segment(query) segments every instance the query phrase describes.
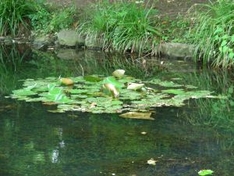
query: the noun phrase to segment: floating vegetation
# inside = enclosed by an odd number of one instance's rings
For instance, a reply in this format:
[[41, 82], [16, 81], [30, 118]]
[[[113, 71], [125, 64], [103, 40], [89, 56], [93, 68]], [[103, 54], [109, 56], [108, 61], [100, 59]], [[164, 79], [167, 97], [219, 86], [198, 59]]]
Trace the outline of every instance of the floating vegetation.
[[127, 112], [122, 114], [119, 116], [125, 118], [138, 119], [153, 120], [155, 119], [151, 117], [151, 114], [153, 113], [149, 112]]
[[198, 173], [198, 175], [202, 176], [206, 176], [211, 175], [215, 172], [209, 169], [207, 170], [200, 170]]
[[[199, 90], [195, 87], [191, 85], [182, 85], [175, 83], [172, 81], [163, 81], [159, 79], [155, 79], [148, 81], [143, 81], [130, 76], [124, 75], [124, 70], [116, 70], [112, 76], [105, 77], [96, 75], [82, 76], [66, 78], [49, 77], [44, 79], [41, 78], [37, 79], [26, 79], [23, 84], [23, 88], [13, 91], [9, 97], [14, 99], [23, 100], [27, 102], [41, 102], [46, 105], [56, 105], [57, 108], [50, 112], [57, 112], [76, 111], [96, 113], [114, 113], [131, 112], [130, 116], [125, 116], [125, 118], [141, 118], [141, 117], [150, 119], [147, 113], [152, 107], [171, 106], [179, 107], [184, 105], [184, 101], [193, 98], [212, 98], [211, 92], [206, 90]], [[134, 112], [143, 112], [147, 114], [137, 114], [140, 116], [136, 116]]]

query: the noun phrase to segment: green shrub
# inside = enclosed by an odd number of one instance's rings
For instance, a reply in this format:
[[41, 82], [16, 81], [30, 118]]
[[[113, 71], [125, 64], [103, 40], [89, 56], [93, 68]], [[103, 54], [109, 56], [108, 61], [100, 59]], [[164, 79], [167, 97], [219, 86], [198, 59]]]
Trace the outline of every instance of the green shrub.
[[0, 35], [9, 35], [16, 36], [28, 31], [32, 29], [38, 32], [47, 33], [54, 32], [60, 30], [60, 29], [69, 27], [73, 23], [73, 19], [75, 12], [75, 8], [71, 7], [67, 8], [63, 8], [58, 10], [50, 11], [46, 5], [44, 5], [44, 0], [1, 0], [0, 3]]
[[153, 45], [161, 38], [161, 33], [159, 28], [155, 29], [155, 23], [152, 17], [156, 16], [156, 12], [153, 8], [148, 9], [141, 4], [138, 4], [130, 2], [117, 2], [113, 3], [106, 2], [98, 4], [93, 12], [88, 14], [90, 14], [88, 22], [85, 22], [81, 28], [81, 31], [86, 34], [90, 34], [101, 36], [104, 38], [105, 44], [104, 48], [110, 48], [115, 50], [124, 52], [128, 50], [132, 52], [138, 52], [140, 53], [144, 51], [151, 50]]
[[193, 42], [198, 45], [197, 50], [197, 54], [199, 58], [202, 58], [205, 64], [210, 63], [216, 67], [228, 67], [233, 66], [234, 62], [234, 19], [234, 5], [233, 0], [218, 0], [217, 2], [206, 5], [204, 11], [206, 12], [202, 12], [197, 16], [198, 22], [194, 28], [191, 33], [194, 39]]
[[64, 8], [52, 11], [42, 5], [41, 5], [37, 7], [37, 13], [35, 14], [31, 14], [30, 17], [32, 26], [34, 31], [41, 33], [50, 33], [55, 32], [62, 29], [70, 27], [74, 21], [75, 8], [73, 7]]
[[28, 15], [35, 13], [35, 9], [36, 3], [32, 0], [1, 0], [0, 3], [0, 35], [12, 35], [14, 36], [21, 32], [20, 29], [26, 30], [29, 28], [28, 21]]

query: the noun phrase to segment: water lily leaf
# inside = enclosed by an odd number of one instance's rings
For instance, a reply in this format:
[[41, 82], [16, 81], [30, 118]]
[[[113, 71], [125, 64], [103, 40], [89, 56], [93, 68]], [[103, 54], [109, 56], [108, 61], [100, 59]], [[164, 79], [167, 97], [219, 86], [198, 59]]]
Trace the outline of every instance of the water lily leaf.
[[71, 99], [70, 99], [66, 96], [62, 94], [57, 96], [56, 96], [54, 100], [56, 103], [61, 103], [66, 104], [73, 103], [75, 102]]
[[[119, 69], [115, 71], [120, 75], [116, 75], [107, 77], [95, 75], [82, 77], [82, 76], [67, 78], [69, 83], [65, 83], [65, 85], [74, 85], [70, 87], [61, 86], [61, 83], [57, 77], [49, 77], [44, 79], [40, 78], [35, 80], [33, 79], [27, 79], [24, 81], [22, 89], [14, 90], [10, 97], [29, 102], [36, 102], [40, 101], [44, 104], [49, 105], [56, 105], [58, 112], [75, 111], [98, 113], [117, 113], [130, 111], [125, 118], [147, 119], [152, 120], [148, 111], [153, 107], [170, 106], [180, 107], [184, 105], [185, 100], [192, 98], [220, 98], [220, 96], [212, 96], [210, 91], [199, 90], [195, 90], [196, 87], [189, 85], [181, 85], [174, 83], [171, 81], [162, 81], [159, 79], [154, 79], [150, 81], [142, 81], [130, 76], [122, 76], [124, 70]], [[134, 90], [142, 90], [140, 91], [132, 91]], [[155, 87], [158, 87], [156, 91]], [[162, 91], [162, 86], [164, 87]]]
[[141, 99], [143, 96], [144, 95], [139, 92], [129, 90], [125, 89], [122, 89], [121, 92], [119, 99], [124, 100], [134, 100]]
[[203, 90], [199, 90], [201, 91], [194, 91], [186, 92], [186, 94], [192, 98], [196, 99], [199, 98], [204, 98], [210, 96], [211, 92], [209, 91]]
[[111, 104], [114, 105], [122, 105], [123, 103], [124, 102], [114, 99], [115, 100], [111, 101]]
[[58, 95], [56, 94], [61, 94], [63, 92], [63, 88], [57, 87], [53, 87], [55, 88], [51, 88], [48, 93], [49, 94]]
[[72, 94], [77, 94], [86, 93], [89, 91], [86, 89], [71, 89], [66, 91]]
[[119, 91], [121, 89], [122, 85], [120, 82], [115, 79], [116, 78], [112, 76], [108, 76], [110, 77], [106, 77], [103, 81], [103, 84], [111, 84], [117, 88]]
[[77, 94], [73, 95], [74, 94], [70, 95], [71, 99], [85, 99], [89, 96], [86, 95], [80, 94], [75, 95]]
[[128, 113], [124, 113], [118, 116], [125, 118], [136, 119], [153, 120], [155, 119], [151, 117], [151, 114], [153, 113], [149, 112], [126, 112]]
[[39, 93], [39, 92], [43, 92], [48, 91], [48, 87], [46, 86], [38, 86], [34, 88], [33, 91]]
[[38, 94], [33, 91], [26, 89], [19, 89], [17, 90], [13, 90], [13, 94], [17, 96], [28, 96], [34, 95]]
[[45, 97], [41, 97], [31, 98], [27, 97], [29, 98], [24, 101], [29, 102], [38, 102], [46, 100], [46, 98]]
[[201, 176], [204, 176], [211, 175], [215, 172], [214, 171], [207, 169], [209, 170], [201, 170], [197, 173]]
[[182, 94], [185, 94], [185, 91], [182, 89], [165, 89], [167, 90], [162, 90], [163, 93], [176, 94], [180, 94], [178, 95]]
[[115, 70], [112, 74], [113, 76], [119, 79], [123, 77], [125, 72], [126, 71], [122, 69], [119, 69]]
[[86, 75], [88, 76], [84, 76], [84, 80], [90, 82], [97, 82], [102, 81], [102, 78], [98, 77], [100, 76], [94, 75]]
[[78, 77], [74, 77], [70, 78], [75, 82], [73, 83], [85, 83], [86, 82], [84, 78], [85, 77], [79, 76]]
[[150, 83], [157, 84], [164, 87], [182, 87], [182, 85], [175, 83], [172, 81], [163, 81], [159, 79], [153, 79], [148, 82]]

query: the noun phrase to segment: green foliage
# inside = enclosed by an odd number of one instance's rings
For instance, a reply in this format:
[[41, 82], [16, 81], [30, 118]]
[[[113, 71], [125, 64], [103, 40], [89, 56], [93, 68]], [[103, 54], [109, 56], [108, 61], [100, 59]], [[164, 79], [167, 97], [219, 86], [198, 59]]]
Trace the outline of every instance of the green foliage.
[[131, 2], [118, 2], [112, 3], [106, 2], [97, 5], [95, 9], [90, 15], [90, 20], [82, 25], [81, 30], [83, 33], [88, 34], [98, 35], [98, 37], [104, 37], [105, 43], [105, 48], [110, 48], [119, 51], [126, 52], [128, 49], [132, 52], [137, 52], [150, 51], [153, 45], [157, 43], [161, 37], [161, 33], [159, 28], [155, 28], [153, 22], [157, 21], [150, 18], [157, 14], [155, 10], [151, 8], [149, 9], [140, 4], [138, 4]]
[[38, 5], [36, 11], [37, 9], [37, 13], [35, 14], [30, 14], [29, 17], [31, 19], [31, 23], [34, 30], [39, 31], [43, 29], [47, 29], [48, 27], [48, 25], [50, 21], [51, 16], [51, 12], [47, 8], [42, 5]]
[[58, 10], [52, 11], [51, 11], [43, 5], [41, 5], [37, 7], [37, 13], [35, 14], [31, 14], [30, 17], [32, 26], [35, 31], [42, 33], [48, 33], [55, 32], [61, 29], [67, 28], [71, 26], [74, 20], [75, 8], [73, 7], [63, 8]]
[[19, 30], [28, 30], [29, 27], [28, 22], [28, 15], [35, 13], [36, 2], [31, 0], [1, 0], [0, 3], [0, 35], [14, 35], [12, 36], [18, 35], [19, 32], [23, 32]]
[[[52, 112], [79, 111], [97, 113], [118, 113], [126, 111], [135, 111], [142, 112], [147, 111], [152, 107], [170, 106], [179, 107], [184, 106], [184, 101], [193, 98], [197, 99], [198, 98], [210, 97], [214, 98], [209, 91], [201, 90], [196, 90], [196, 88], [188, 85], [189, 89], [184, 85], [175, 84], [174, 82], [163, 81], [158, 79], [154, 79], [149, 81], [142, 81], [126, 75], [119, 79], [118, 80], [113, 77], [106, 77], [94, 75], [90, 75], [89, 77], [71, 77], [74, 83], [71, 87], [61, 85], [57, 78], [53, 77], [49, 77], [45, 79], [29, 79], [25, 80], [22, 89], [14, 90], [12, 95], [10, 97], [20, 100], [24, 100], [28, 102], [43, 102], [46, 104], [57, 104], [58, 109]], [[129, 89], [130, 84], [142, 85], [140, 89]], [[161, 86], [160, 90], [154, 88]], [[102, 88], [106, 85], [106, 90]], [[109, 89], [109, 93], [104, 91]], [[144, 86], [149, 84], [151, 87]]]
[[180, 16], [175, 19], [164, 19], [162, 22], [161, 27], [163, 30], [163, 40], [165, 41], [169, 41], [169, 42], [173, 41], [174, 42], [178, 42], [187, 43], [190, 36], [189, 37], [189, 32], [188, 32], [191, 25], [191, 21], [186, 18]]
[[228, 67], [233, 66], [234, 62], [234, 49], [233, 51], [234, 43], [234, 32], [233, 28], [234, 24], [233, 18], [234, 20], [234, 5], [232, 0], [218, 0], [217, 2], [209, 4], [210, 5], [205, 5], [205, 12], [201, 12], [197, 17], [198, 23], [191, 32], [192, 36], [194, 36], [194, 43], [198, 45], [197, 51], [198, 57], [203, 58], [204, 64], [210, 63], [214, 65], [212, 66], [219, 67]]
[[22, 34], [27, 33], [31, 30], [31, 27], [38, 32], [48, 33], [57, 31], [58, 30], [69, 27], [73, 23], [73, 19], [75, 12], [75, 7], [64, 8], [51, 12], [43, 3], [43, 1], [23, 0], [0, 0], [0, 35], [10, 35], [14, 36]]
[[203, 176], [211, 175], [215, 172], [209, 169], [207, 170], [202, 170], [198, 172], [198, 175]]

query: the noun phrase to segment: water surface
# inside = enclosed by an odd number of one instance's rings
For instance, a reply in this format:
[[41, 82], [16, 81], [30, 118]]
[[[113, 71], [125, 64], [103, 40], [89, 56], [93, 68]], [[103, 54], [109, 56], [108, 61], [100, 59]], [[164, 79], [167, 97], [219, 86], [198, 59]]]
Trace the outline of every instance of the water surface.
[[[60, 59], [49, 53], [36, 53], [30, 51], [28, 57], [19, 53], [17, 48], [12, 54], [5, 55], [1, 49], [1, 55], [0, 112], [0, 175], [9, 176], [39, 176], [43, 175], [52, 176], [95, 176], [100, 175], [135, 176], [152, 176], [156, 175], [165, 176], [198, 175], [197, 172], [202, 169], [212, 169], [216, 175], [231, 175], [234, 161], [233, 131], [234, 127], [232, 91], [232, 74], [225, 72], [218, 72], [199, 71], [195, 69], [185, 72], [181, 69], [168, 70], [170, 72], [160, 71], [161, 67], [149, 64], [146, 69], [140, 60], [132, 62], [130, 58], [124, 61], [123, 56], [113, 55], [109, 56], [99, 52], [83, 52], [73, 51], [76, 55], [70, 59]], [[50, 76], [76, 76], [88, 74], [96, 74], [109, 75], [114, 69], [123, 67], [129, 74], [142, 79], [157, 77], [165, 80], [171, 77], [182, 78], [179, 83], [190, 84], [212, 91], [216, 94], [223, 94], [230, 96], [228, 100], [201, 99], [188, 101], [186, 106], [181, 108], [169, 107], [155, 108], [154, 121], [127, 119], [120, 118], [117, 114], [97, 114], [73, 112], [59, 114], [47, 112], [54, 106], [47, 106], [40, 103], [28, 103], [21, 101], [3, 98], [13, 90], [21, 86], [23, 78], [44, 78]], [[157, 161], [155, 165], [148, 165], [147, 161], [152, 158]]]

